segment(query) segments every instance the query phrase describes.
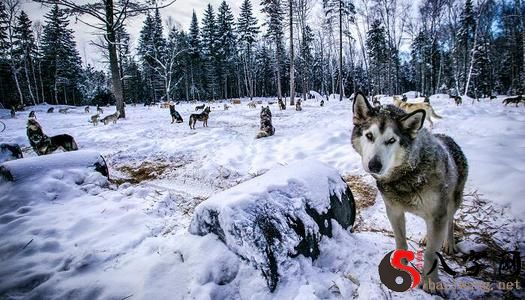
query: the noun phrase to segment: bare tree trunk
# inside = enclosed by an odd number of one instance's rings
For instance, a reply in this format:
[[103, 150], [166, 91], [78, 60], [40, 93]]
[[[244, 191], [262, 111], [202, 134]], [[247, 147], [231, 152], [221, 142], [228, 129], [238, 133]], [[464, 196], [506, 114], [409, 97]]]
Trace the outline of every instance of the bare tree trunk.
[[295, 104], [295, 99], [294, 101], [295, 93], [295, 79], [294, 58], [294, 51], [293, 30], [293, 0], [289, 0], [289, 15], [290, 37], [290, 106], [296, 105]]
[[110, 70], [112, 79], [112, 83], [113, 93], [115, 97], [116, 101], [116, 108], [119, 113], [119, 118], [125, 118], [125, 113], [122, 82], [120, 78], [120, 72], [119, 68], [117, 51], [116, 42], [116, 35], [114, 25], [113, 0], [105, 0], [106, 21], [106, 37], [108, 44], [109, 56]]
[[342, 6], [342, 0], [340, 0], [339, 3], [339, 81], [340, 87], [339, 85], [340, 94], [339, 98], [341, 102], [342, 101], [344, 92], [343, 89], [343, 74], [342, 76], [343, 70], [343, 64], [342, 60], [343, 56], [342, 51], [343, 44], [342, 33], [342, 13], [343, 15]]

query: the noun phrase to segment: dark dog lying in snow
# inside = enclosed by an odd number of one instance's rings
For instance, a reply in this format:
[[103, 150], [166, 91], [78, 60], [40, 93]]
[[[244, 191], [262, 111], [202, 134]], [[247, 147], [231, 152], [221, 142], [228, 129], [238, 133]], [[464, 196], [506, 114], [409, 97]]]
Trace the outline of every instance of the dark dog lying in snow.
[[3, 143], [1, 144], [0, 145], [0, 162], [1, 162], [23, 158], [23, 155], [20, 146], [17, 144], [11, 144]]

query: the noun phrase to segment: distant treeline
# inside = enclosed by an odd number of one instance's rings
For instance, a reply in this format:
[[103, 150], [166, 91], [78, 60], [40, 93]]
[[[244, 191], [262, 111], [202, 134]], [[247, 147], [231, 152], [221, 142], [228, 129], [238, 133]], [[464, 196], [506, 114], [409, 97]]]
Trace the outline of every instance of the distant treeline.
[[[130, 49], [130, 37], [124, 26], [117, 30], [118, 61], [125, 101], [131, 103], [171, 100], [201, 100], [261, 96], [285, 96], [289, 94], [292, 79], [296, 90], [302, 96], [312, 89], [323, 94], [340, 93], [341, 85], [346, 96], [358, 89], [370, 94], [399, 94], [413, 89], [425, 94], [448, 93], [479, 97], [492, 95], [525, 93], [525, 62], [524, 55], [525, 33], [525, 10], [520, 1], [422, 0], [416, 10], [417, 16], [410, 15], [411, 1], [349, 0], [261, 0], [263, 20], [256, 19], [250, 0], [243, 0], [238, 17], [234, 15], [226, 1], [217, 8], [208, 5], [200, 21], [194, 11], [190, 29], [178, 28], [170, 17], [163, 19], [159, 10], [148, 11], [140, 34], [137, 49]], [[82, 65], [65, 11], [54, 5], [45, 16], [44, 24], [32, 23], [25, 12], [19, 9], [17, 0], [0, 1], [0, 101], [6, 108], [20, 103], [101, 104], [111, 100], [111, 83], [106, 72]], [[104, 47], [105, 40], [101, 40], [99, 46]], [[293, 64], [294, 76], [289, 75]], [[341, 52], [342, 70], [339, 66]]]

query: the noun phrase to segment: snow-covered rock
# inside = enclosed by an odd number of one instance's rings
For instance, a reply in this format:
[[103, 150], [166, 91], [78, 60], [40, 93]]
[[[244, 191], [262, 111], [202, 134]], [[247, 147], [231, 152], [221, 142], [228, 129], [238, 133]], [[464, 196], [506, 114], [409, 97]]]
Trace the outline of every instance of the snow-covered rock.
[[336, 221], [345, 229], [353, 225], [355, 217], [355, 204], [350, 190], [337, 171], [325, 164], [314, 160], [304, 160], [285, 166], [277, 167], [260, 176], [222, 192], [201, 203], [196, 209], [189, 228], [190, 233], [198, 235], [215, 234], [236, 254], [249, 261], [262, 272], [271, 291], [276, 288], [280, 276], [285, 274], [290, 257], [301, 255], [315, 259], [320, 255], [319, 242], [323, 236], [332, 237], [332, 220]]
[[108, 175], [108, 169], [105, 160], [98, 152], [86, 150], [80, 150], [82, 151], [77, 151], [58, 153], [44, 156], [32, 157], [4, 162], [0, 166], [0, 178], [9, 181], [18, 181], [25, 180], [36, 175], [41, 175], [44, 173], [55, 170], [66, 169], [91, 168], [107, 177]]

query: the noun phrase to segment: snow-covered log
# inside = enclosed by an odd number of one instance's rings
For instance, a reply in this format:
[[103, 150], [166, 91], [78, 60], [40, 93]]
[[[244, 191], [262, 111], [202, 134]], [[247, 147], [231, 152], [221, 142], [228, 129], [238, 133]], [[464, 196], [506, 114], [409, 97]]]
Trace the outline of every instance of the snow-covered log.
[[0, 164], [0, 178], [2, 177], [8, 181], [20, 181], [30, 177], [45, 173], [51, 170], [66, 169], [91, 168], [107, 177], [109, 177], [108, 168], [104, 159], [98, 152], [86, 150], [57, 153], [49, 155], [26, 158], [4, 162], [5, 163]]
[[291, 258], [301, 255], [315, 259], [319, 256], [319, 242], [323, 236], [331, 237], [333, 220], [346, 229], [353, 225], [355, 217], [355, 204], [351, 191], [336, 170], [318, 161], [307, 160], [273, 169], [260, 176], [217, 194], [197, 206], [189, 228], [190, 233], [198, 235], [215, 234], [236, 254], [254, 264], [255, 267], [261, 270], [271, 291], [275, 289], [280, 277], [286, 270], [287, 263]]

